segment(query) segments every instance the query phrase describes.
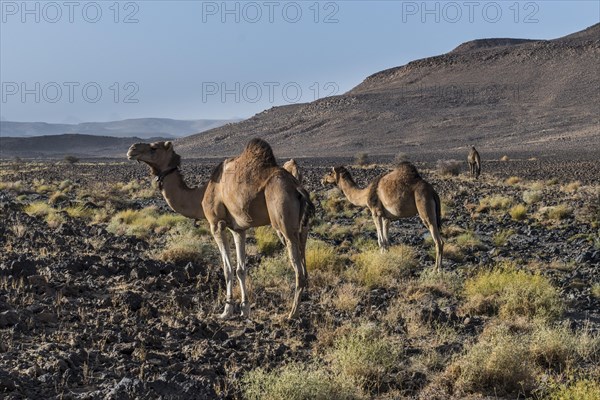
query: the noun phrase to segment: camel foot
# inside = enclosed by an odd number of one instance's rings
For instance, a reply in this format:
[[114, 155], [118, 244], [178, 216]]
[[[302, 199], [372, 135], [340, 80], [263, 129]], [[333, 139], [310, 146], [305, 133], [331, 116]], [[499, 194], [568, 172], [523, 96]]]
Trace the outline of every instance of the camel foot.
[[250, 310], [250, 303], [248, 302], [245, 302], [241, 303], [241, 317], [244, 318], [249, 318]]
[[228, 320], [233, 318], [234, 316], [234, 306], [233, 304], [228, 302], [229, 303], [226, 303], [223, 313], [219, 315], [219, 318], [224, 320]]

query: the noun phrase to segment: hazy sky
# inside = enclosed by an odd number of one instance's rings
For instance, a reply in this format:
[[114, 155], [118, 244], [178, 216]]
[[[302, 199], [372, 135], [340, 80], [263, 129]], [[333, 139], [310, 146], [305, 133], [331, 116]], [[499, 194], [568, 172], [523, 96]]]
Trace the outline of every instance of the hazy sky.
[[93, 1], [1, 1], [0, 52], [1, 116], [3, 120], [59, 122], [104, 121], [127, 118], [160, 117], [187, 119], [248, 117], [270, 107], [346, 92], [372, 73], [417, 59], [447, 52], [463, 42], [478, 38], [505, 37], [551, 39], [577, 31], [600, 22], [599, 1], [458, 1], [454, 2], [390, 1], [215, 1]]

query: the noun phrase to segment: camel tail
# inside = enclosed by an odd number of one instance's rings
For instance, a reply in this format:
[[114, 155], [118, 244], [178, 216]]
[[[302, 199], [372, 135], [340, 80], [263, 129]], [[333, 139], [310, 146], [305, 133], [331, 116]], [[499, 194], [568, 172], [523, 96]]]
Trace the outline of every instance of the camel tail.
[[439, 229], [443, 228], [442, 227], [441, 206], [441, 201], [439, 196], [435, 190], [433, 192], [436, 205], [436, 221]]
[[311, 200], [309, 195], [307, 191], [302, 187], [298, 187], [297, 190], [300, 196], [301, 201], [300, 218], [302, 227], [307, 227], [311, 218], [315, 213], [315, 207]]

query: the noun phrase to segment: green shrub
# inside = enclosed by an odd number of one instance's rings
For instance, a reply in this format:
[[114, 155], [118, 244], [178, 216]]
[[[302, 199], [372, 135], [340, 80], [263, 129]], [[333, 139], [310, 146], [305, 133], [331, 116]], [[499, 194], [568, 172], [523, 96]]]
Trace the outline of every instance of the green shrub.
[[563, 305], [558, 292], [546, 278], [538, 274], [533, 275], [516, 269], [509, 265], [490, 271], [483, 272], [465, 282], [464, 294], [467, 300], [466, 309], [473, 312], [490, 314], [499, 313], [501, 318], [508, 319], [518, 316], [529, 318], [555, 319], [561, 315], [563, 309]]
[[521, 221], [525, 219], [527, 214], [527, 208], [525, 205], [521, 204], [517, 204], [510, 209], [509, 214], [511, 215], [512, 219], [517, 221]]
[[542, 194], [540, 190], [528, 190], [523, 192], [522, 197], [523, 201], [527, 204], [531, 205], [532, 204], [538, 203], [541, 199]]
[[495, 234], [492, 239], [493, 244], [498, 247], [505, 246], [508, 241], [508, 239], [514, 235], [515, 231], [511, 229], [504, 229]]
[[449, 367], [449, 371], [455, 386], [456, 391], [460, 394], [478, 392], [493, 396], [500, 395], [514, 395], [531, 391], [535, 384], [535, 377], [537, 373], [537, 369], [528, 352], [528, 339], [525, 335], [512, 333], [506, 326], [490, 328], [481, 335], [479, 341], [466, 350], [465, 354]]
[[391, 341], [389, 337], [385, 337], [374, 325], [362, 325], [334, 341], [334, 346], [328, 353], [327, 357], [331, 362], [331, 366], [334, 371], [353, 380], [357, 384], [371, 390], [379, 388], [384, 379], [398, 362], [398, 358], [400, 354], [399, 346]]
[[254, 282], [263, 287], [270, 287], [282, 285], [290, 286], [294, 282], [295, 278], [295, 274], [293, 269], [289, 263], [287, 254], [280, 254], [273, 257], [263, 257], [258, 267], [253, 271], [252, 276]]
[[255, 238], [257, 243], [257, 247], [259, 252], [265, 255], [270, 255], [274, 254], [276, 250], [280, 247], [280, 241], [275, 231], [272, 227], [268, 226], [262, 226], [255, 229]]
[[411, 271], [416, 265], [416, 253], [410, 246], [404, 245], [392, 246], [387, 252], [382, 253], [378, 250], [368, 250], [358, 254], [355, 258], [355, 268], [349, 271], [350, 276], [359, 283], [370, 288], [380, 286], [389, 286], [394, 284], [394, 279], [409, 275]]
[[598, 381], [589, 379], [579, 379], [574, 382], [570, 382], [566, 384], [558, 385], [552, 389], [547, 397], [548, 400], [595, 400], [600, 399], [600, 384]]
[[340, 260], [333, 246], [323, 241], [313, 239], [309, 239], [307, 243], [306, 252], [306, 265], [309, 272], [317, 270], [324, 271], [336, 271], [340, 265]]

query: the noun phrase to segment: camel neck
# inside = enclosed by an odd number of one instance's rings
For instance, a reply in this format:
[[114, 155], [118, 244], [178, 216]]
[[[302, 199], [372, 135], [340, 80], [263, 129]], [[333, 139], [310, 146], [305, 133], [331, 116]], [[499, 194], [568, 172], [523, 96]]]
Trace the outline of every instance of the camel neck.
[[350, 203], [356, 206], [367, 206], [368, 192], [369, 192], [368, 188], [360, 189], [352, 180], [342, 177], [341, 177], [338, 183], [339, 188], [340, 188]]
[[162, 181], [161, 193], [172, 210], [186, 217], [196, 219], [203, 219], [205, 218], [202, 206], [202, 202], [206, 188], [206, 184], [196, 188], [190, 188], [186, 185], [180, 172], [176, 171], [165, 176]]

